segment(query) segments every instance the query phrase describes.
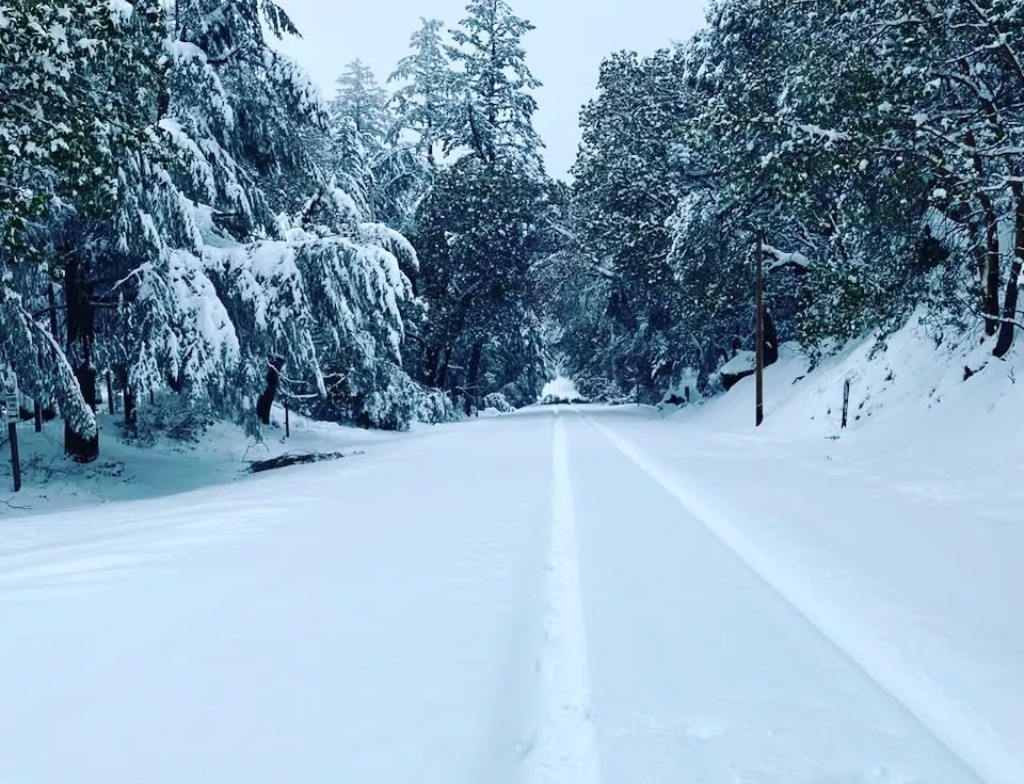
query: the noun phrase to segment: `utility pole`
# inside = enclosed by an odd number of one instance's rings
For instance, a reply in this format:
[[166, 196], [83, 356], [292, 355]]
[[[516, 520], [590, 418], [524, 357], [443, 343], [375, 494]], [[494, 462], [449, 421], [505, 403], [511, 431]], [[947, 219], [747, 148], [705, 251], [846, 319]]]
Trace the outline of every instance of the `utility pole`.
[[755, 334], [756, 350], [756, 426], [760, 427], [764, 420], [763, 397], [764, 347], [764, 289], [763, 266], [763, 230], [758, 229], [755, 262], [756, 267], [755, 276], [755, 299], [756, 321]]

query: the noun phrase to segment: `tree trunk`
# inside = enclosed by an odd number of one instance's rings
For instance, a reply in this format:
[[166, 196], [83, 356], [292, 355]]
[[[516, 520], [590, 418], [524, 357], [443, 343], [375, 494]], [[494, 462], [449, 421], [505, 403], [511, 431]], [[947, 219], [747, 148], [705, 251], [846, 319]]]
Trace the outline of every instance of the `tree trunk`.
[[[58, 323], [55, 286], [51, 281], [47, 288], [49, 311], [50, 332], [55, 342], [59, 339], [58, 334]], [[43, 421], [48, 422], [53, 420], [58, 416], [51, 397], [47, 402], [48, 404], [43, 407], [42, 416]], [[56, 360], [56, 350], [52, 345], [50, 348], [51, 360]]]
[[473, 345], [467, 376], [465, 404], [465, 412], [467, 416], [471, 415], [473, 408], [477, 402], [477, 388], [480, 368], [483, 350], [483, 344], [476, 341]]
[[1013, 189], [1015, 201], [1015, 216], [1014, 255], [1007, 280], [1003, 311], [1003, 318], [999, 326], [999, 334], [996, 346], [993, 351], [995, 357], [1004, 357], [1011, 348], [1015, 336], [1019, 290], [1018, 280], [1024, 265], [1024, 185], [1016, 184]]
[[779, 358], [779, 350], [777, 332], [770, 310], [766, 308], [764, 311], [764, 332], [763, 339], [764, 363], [766, 367], [771, 365], [777, 362]]
[[978, 196], [983, 208], [986, 234], [985, 267], [985, 293], [983, 311], [986, 317], [986, 333], [991, 336], [996, 334], [998, 329], [999, 307], [1000, 265], [999, 253], [998, 224], [995, 209], [991, 198], [983, 193]]
[[257, 414], [261, 422], [265, 425], [270, 425], [272, 407], [280, 381], [280, 373], [284, 365], [284, 359], [280, 357], [273, 357], [270, 361], [270, 366], [267, 373], [265, 389], [258, 399], [257, 404]]
[[433, 386], [439, 389], [444, 389], [447, 384], [452, 351], [450, 344], [445, 350], [443, 361], [440, 368], [438, 369], [435, 382]]
[[426, 372], [426, 382], [428, 386], [436, 387], [440, 371], [439, 365], [441, 356], [441, 352], [440, 348], [433, 346], [425, 350]]
[[126, 385], [123, 391], [124, 422], [126, 432], [132, 435], [137, 435], [137, 409], [135, 393]]
[[138, 403], [136, 394], [130, 385], [129, 367], [119, 365], [116, 369], [116, 380], [119, 387], [122, 391], [122, 408], [124, 416], [124, 428], [127, 435], [137, 435], [137, 409]]
[[[97, 406], [96, 393], [97, 372], [92, 365], [93, 346], [95, 333], [95, 314], [91, 299], [90, 285], [84, 280], [78, 255], [72, 252], [66, 265], [64, 283], [66, 306], [66, 322], [68, 355], [85, 402], [95, 411]], [[89, 438], [76, 431], [65, 421], [64, 451], [77, 462], [92, 462], [99, 457], [99, 443], [98, 432]]]

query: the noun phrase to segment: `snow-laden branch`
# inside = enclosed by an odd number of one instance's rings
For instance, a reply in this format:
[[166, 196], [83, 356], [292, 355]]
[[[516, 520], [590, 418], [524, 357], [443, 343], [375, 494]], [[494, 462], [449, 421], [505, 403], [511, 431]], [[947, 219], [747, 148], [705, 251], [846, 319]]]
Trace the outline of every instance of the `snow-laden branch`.
[[849, 141], [853, 138], [848, 133], [824, 128], [811, 124], [800, 124], [795, 127], [809, 135], [825, 139], [829, 143], [835, 143], [839, 141]]
[[770, 272], [780, 268], [789, 266], [793, 267], [802, 272], [806, 272], [811, 266], [811, 260], [803, 254], [798, 252], [785, 252], [768, 245], [763, 245], [763, 252], [774, 259], [765, 269], [766, 272]]

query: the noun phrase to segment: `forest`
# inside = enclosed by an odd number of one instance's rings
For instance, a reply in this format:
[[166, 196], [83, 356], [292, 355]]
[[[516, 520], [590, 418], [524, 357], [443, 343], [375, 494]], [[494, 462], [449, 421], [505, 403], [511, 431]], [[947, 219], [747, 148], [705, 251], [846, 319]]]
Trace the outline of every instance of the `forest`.
[[570, 376], [587, 400], [660, 402], [685, 387], [705, 396], [723, 389], [722, 365], [754, 345], [753, 260], [757, 233], [765, 239], [768, 362], [788, 340], [821, 357], [850, 339], [895, 330], [914, 312], [924, 313], [936, 339], [982, 324], [994, 358], [1005, 356], [1023, 323], [1019, 299], [1024, 243], [1024, 3], [1019, 0], [714, 0], [703, 29], [687, 41], [649, 55], [610, 53], [600, 69], [597, 94], [580, 112], [582, 140], [569, 183], [548, 176], [533, 119], [538, 83], [528, 65], [530, 23], [503, 0], [470, 0], [456, 24], [425, 18], [391, 74], [377, 75], [357, 60], [344, 67], [329, 97], [274, 47], [276, 37], [299, 35], [284, 8], [268, 0], [0, 0], [0, 382], [63, 423], [65, 452], [83, 463], [100, 455], [96, 411], [103, 398], [123, 415], [124, 437], [136, 437], [156, 396], [174, 395], [212, 418], [238, 420], [256, 433], [276, 400], [317, 418], [386, 429], [529, 405], [554, 374]]

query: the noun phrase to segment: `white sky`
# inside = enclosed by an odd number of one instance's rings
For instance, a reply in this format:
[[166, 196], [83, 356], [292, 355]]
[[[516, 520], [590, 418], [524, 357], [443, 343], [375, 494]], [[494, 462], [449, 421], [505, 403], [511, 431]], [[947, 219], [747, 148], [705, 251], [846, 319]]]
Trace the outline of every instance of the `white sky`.
[[[512, 9], [538, 26], [524, 41], [530, 69], [545, 85], [536, 93], [540, 106], [534, 122], [547, 146], [546, 159], [549, 173], [562, 178], [573, 161], [579, 140], [578, 113], [583, 104], [594, 94], [601, 60], [614, 51], [626, 49], [647, 53], [689, 37], [704, 21], [705, 0], [511, 0]], [[407, 53], [409, 36], [419, 25], [419, 17], [441, 18], [450, 29], [464, 16], [465, 0], [278, 0], [302, 32], [303, 39], [278, 42], [276, 46], [303, 65], [320, 85], [326, 96], [333, 94], [333, 82], [348, 63], [358, 57], [373, 68], [382, 83], [398, 60]]]

